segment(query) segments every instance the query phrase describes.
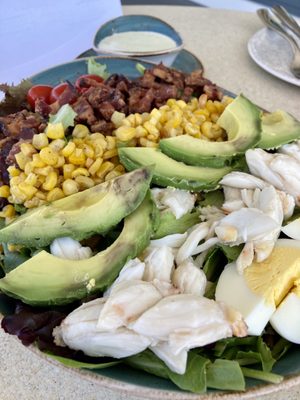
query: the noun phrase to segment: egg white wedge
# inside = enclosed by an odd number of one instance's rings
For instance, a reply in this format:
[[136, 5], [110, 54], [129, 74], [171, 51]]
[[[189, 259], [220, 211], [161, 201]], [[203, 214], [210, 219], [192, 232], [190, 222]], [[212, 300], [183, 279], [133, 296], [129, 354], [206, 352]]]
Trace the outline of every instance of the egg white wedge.
[[217, 301], [222, 302], [235, 309], [241, 313], [248, 328], [248, 334], [259, 336], [269, 321], [271, 316], [276, 310], [275, 304], [267, 304], [263, 296], [260, 296], [254, 293], [248, 286], [244, 276], [239, 273], [237, 269], [236, 263], [231, 263], [226, 266], [220, 277], [216, 288], [215, 297]]
[[282, 227], [281, 230], [284, 234], [291, 238], [296, 240], [300, 240], [300, 218], [298, 218], [293, 221]]
[[286, 297], [281, 303], [275, 312], [270, 319], [270, 323], [276, 332], [284, 338], [288, 340], [293, 343], [300, 344], [300, 300], [299, 293], [293, 291], [286, 296]]
[[[285, 296], [290, 296], [295, 285], [297, 285], [300, 274], [300, 241], [289, 239], [279, 239], [276, 244], [272, 253], [264, 262], [259, 263], [255, 262], [245, 269], [243, 274], [239, 274], [235, 263], [228, 264], [220, 276], [216, 290], [216, 300], [221, 301], [239, 311], [242, 315], [248, 327], [248, 333], [251, 335], [260, 335], [272, 316], [277, 313], [276, 309], [281, 303], [284, 311], [278, 312], [278, 316], [274, 318], [274, 329], [289, 340], [284, 334], [289, 330], [284, 328], [284, 324], [288, 326], [287, 321], [292, 319], [296, 309], [300, 311], [300, 292], [297, 300], [294, 295], [289, 299]], [[298, 317], [299, 325], [298, 331], [294, 330], [295, 335], [300, 337], [300, 316]], [[292, 330], [293, 324], [290, 321]], [[284, 312], [286, 315], [284, 319]]]

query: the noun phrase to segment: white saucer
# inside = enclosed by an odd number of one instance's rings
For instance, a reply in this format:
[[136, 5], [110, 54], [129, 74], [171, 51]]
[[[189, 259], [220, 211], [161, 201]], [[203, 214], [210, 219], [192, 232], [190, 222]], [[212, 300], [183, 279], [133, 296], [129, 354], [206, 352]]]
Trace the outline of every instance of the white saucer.
[[292, 48], [286, 40], [276, 32], [273, 31], [267, 28], [263, 28], [253, 35], [248, 42], [248, 51], [252, 59], [262, 68], [271, 74], [283, 80], [298, 86], [300, 86], [300, 79], [296, 78], [289, 70], [289, 66], [291, 62], [293, 54]]

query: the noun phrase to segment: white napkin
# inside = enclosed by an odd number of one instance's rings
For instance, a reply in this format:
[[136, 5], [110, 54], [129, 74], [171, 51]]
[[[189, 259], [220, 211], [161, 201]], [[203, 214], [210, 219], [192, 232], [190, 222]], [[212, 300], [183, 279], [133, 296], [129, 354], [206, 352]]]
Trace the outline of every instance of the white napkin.
[[4, 82], [17, 84], [22, 79], [30, 76], [42, 70], [58, 64], [70, 61], [84, 51], [91, 47], [94, 35], [99, 26], [105, 22], [122, 14], [120, 0], [9, 0], [2, 3], [0, 17], [0, 83]]

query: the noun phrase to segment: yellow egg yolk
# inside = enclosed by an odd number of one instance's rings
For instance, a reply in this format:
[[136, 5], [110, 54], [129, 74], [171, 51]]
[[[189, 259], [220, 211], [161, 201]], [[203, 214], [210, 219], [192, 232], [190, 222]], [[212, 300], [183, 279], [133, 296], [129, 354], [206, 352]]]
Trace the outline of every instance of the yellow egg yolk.
[[244, 276], [248, 286], [253, 292], [265, 298], [266, 302], [278, 306], [291, 289], [295, 286], [294, 292], [300, 297], [300, 248], [281, 245], [277, 245], [274, 249], [271, 255], [263, 262], [259, 263], [255, 262], [244, 271]]

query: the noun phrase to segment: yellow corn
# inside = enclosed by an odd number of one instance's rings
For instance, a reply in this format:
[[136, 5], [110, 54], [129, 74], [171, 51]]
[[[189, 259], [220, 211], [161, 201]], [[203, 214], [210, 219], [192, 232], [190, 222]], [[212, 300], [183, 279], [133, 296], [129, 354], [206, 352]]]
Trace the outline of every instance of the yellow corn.
[[20, 174], [20, 170], [14, 166], [11, 166], [7, 168], [7, 172], [8, 171], [10, 177], [15, 177], [19, 175]]
[[47, 191], [50, 191], [55, 188], [56, 184], [57, 186], [58, 177], [56, 172], [52, 171], [46, 177], [45, 181], [42, 186], [43, 189]]
[[61, 123], [51, 124], [53, 123], [48, 123], [46, 130], [46, 134], [48, 138], [53, 139], [61, 139], [65, 137], [63, 124], [60, 122]]
[[79, 190], [79, 185], [74, 180], [70, 179], [66, 179], [63, 183], [62, 185], [62, 189], [65, 196], [68, 196], [78, 192]]
[[34, 186], [36, 185], [37, 181], [37, 175], [31, 172], [32, 173], [29, 173], [24, 182], [27, 184]]
[[32, 160], [31, 163], [34, 168], [42, 168], [46, 166], [46, 163], [41, 159], [40, 154], [35, 154], [32, 156]]
[[135, 136], [135, 128], [131, 127], [121, 126], [115, 132], [115, 134], [118, 139], [122, 141], [128, 141], [134, 138]]
[[105, 151], [103, 155], [103, 159], [105, 160], [109, 159], [118, 155], [118, 151], [116, 147], [115, 149]]
[[26, 198], [26, 199], [30, 199], [34, 196], [38, 189], [31, 185], [26, 183], [27, 182], [21, 182], [18, 186], [19, 189], [25, 194]]
[[37, 197], [32, 197], [34, 198], [25, 201], [24, 204], [25, 207], [31, 209], [29, 208], [34, 208], [39, 206], [42, 205], [43, 201], [41, 200]]
[[122, 122], [125, 118], [125, 114], [117, 111], [113, 111], [115, 112], [112, 114], [111, 120], [112, 122], [115, 126], [117, 129], [120, 125], [121, 127]]
[[83, 150], [86, 157], [89, 158], [93, 159], [95, 155], [95, 152], [92, 146], [87, 144], [83, 144]]
[[84, 165], [85, 163], [86, 157], [82, 149], [76, 148], [74, 152], [67, 158], [69, 158], [69, 162], [75, 165]]
[[4, 218], [9, 218], [14, 217], [16, 213], [14, 208], [13, 205], [9, 204], [5, 206], [4, 206], [0, 214], [1, 217]]
[[81, 124], [77, 124], [74, 128], [72, 134], [73, 137], [76, 138], [85, 138], [88, 134], [89, 136], [89, 128], [88, 130], [87, 126]]
[[50, 144], [49, 142], [49, 146], [53, 151], [58, 152], [64, 148], [66, 143], [65, 140], [61, 139], [54, 139], [56, 140], [52, 140]]
[[106, 137], [107, 145], [107, 150], [111, 150], [115, 148], [116, 146], [116, 138], [112, 136], [108, 136]]
[[116, 178], [118, 176], [122, 175], [122, 173], [121, 172], [116, 170], [112, 170], [111, 172], [107, 173], [107, 175], [105, 177], [105, 181], [106, 181]]
[[8, 198], [10, 195], [10, 189], [8, 185], [2, 185], [0, 188], [0, 197], [4, 198]]
[[112, 171], [114, 167], [114, 164], [112, 162], [106, 161], [104, 162], [103, 162], [98, 171], [97, 174], [98, 177], [104, 179], [108, 172]]
[[75, 177], [75, 182], [79, 185], [79, 189], [82, 190], [84, 190], [93, 187], [95, 183], [94, 183], [93, 179], [89, 178], [90, 177], [80, 175], [80, 176]]
[[69, 141], [67, 145], [63, 148], [61, 152], [64, 157], [69, 157], [74, 151], [76, 147], [75, 143], [70, 141]]
[[15, 157], [16, 161], [20, 169], [24, 170], [26, 163], [30, 161], [30, 158], [26, 156], [21, 152], [20, 152], [15, 155]]
[[89, 171], [85, 168], [80, 167], [80, 168], [75, 169], [71, 174], [71, 177], [74, 178], [78, 177], [79, 176], [85, 176], [85, 177], [89, 176]]
[[88, 170], [90, 174], [91, 175], [95, 175], [99, 169], [103, 161], [103, 159], [101, 158], [97, 158], [89, 168]]
[[23, 143], [21, 143], [20, 148], [21, 152], [27, 157], [31, 157], [32, 155], [32, 154], [36, 153], [36, 150], [32, 144], [25, 142]]
[[52, 172], [54, 171], [53, 168], [54, 167], [48, 166], [41, 168], [35, 168], [34, 173], [37, 173], [35, 174], [40, 175], [46, 177]]
[[57, 153], [50, 147], [48, 146], [41, 149], [39, 154], [42, 161], [46, 164], [51, 166], [56, 164], [58, 160], [58, 156]]
[[65, 197], [65, 195], [62, 189], [58, 188], [53, 188], [55, 189], [50, 190], [47, 195], [46, 200], [47, 198], [47, 202], [50, 202], [61, 199], [61, 198]]
[[39, 133], [41, 134], [37, 134], [33, 135], [32, 141], [32, 145], [37, 149], [40, 150], [45, 147], [48, 146], [49, 142], [47, 135], [44, 133]]
[[71, 164], [64, 164], [63, 167], [63, 176], [65, 180], [70, 179], [72, 177], [72, 173], [75, 169], [76, 168], [75, 165]]

